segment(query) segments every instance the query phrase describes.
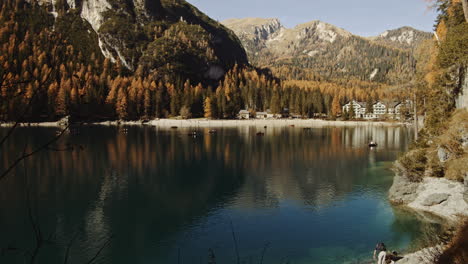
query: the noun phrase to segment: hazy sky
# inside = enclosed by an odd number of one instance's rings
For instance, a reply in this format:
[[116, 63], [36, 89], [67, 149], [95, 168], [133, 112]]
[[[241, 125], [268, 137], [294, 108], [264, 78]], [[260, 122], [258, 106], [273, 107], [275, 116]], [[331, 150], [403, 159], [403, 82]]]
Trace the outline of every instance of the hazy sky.
[[298, 24], [314, 20], [321, 20], [341, 27], [355, 34], [365, 36], [371, 36], [376, 35], [388, 29], [392, 29], [404, 26], [411, 26], [419, 30], [431, 31], [436, 17], [435, 11], [429, 9], [427, 3], [423, 0], [280, 0], [187, 0], [211, 17], [220, 21], [230, 18], [259, 17], [266, 18], [279, 18], [285, 27], [293, 27]]

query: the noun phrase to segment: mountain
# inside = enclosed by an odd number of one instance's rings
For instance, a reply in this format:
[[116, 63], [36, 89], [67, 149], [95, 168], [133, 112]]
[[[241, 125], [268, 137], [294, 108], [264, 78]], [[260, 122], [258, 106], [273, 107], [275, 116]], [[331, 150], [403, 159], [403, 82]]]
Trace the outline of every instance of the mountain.
[[421, 42], [432, 38], [433, 34], [415, 29], [410, 27], [403, 27], [396, 29], [392, 30], [388, 30], [382, 33], [378, 36], [368, 38], [371, 40], [379, 43], [388, 45], [396, 48], [409, 49], [413, 49], [422, 43]]
[[[205, 15], [183, 0], [1, 0], [0, 8], [0, 121], [52, 121], [68, 116], [73, 120], [103, 120], [122, 119], [129, 120], [184, 116], [203, 116], [206, 97], [214, 97], [220, 81], [224, 81], [229, 72], [255, 71], [248, 63], [246, 52], [233, 32]], [[225, 116], [222, 111], [213, 108], [213, 116]], [[254, 75], [265, 77], [261, 72]], [[224, 99], [224, 95], [219, 95], [219, 100]]]
[[219, 80], [234, 64], [247, 64], [247, 56], [240, 42], [232, 32], [204, 14], [184, 0], [39, 0], [39, 4], [48, 8], [50, 12], [55, 18], [54, 27], [75, 47], [86, 53], [99, 51], [102, 55], [114, 62], [118, 60], [130, 71], [134, 71], [140, 67], [150, 70], [158, 69], [169, 73], [173, 72], [197, 81], [203, 81], [205, 78]]
[[298, 25], [293, 28], [285, 28], [278, 19], [244, 18], [246, 19], [231, 19], [221, 22], [236, 33], [246, 49], [251, 63], [258, 66], [272, 68], [273, 72], [285, 79], [309, 79], [318, 75], [324, 78], [334, 79], [339, 78], [353, 78], [365, 81], [375, 81], [394, 84], [407, 81], [413, 76], [415, 62], [407, 46], [417, 45], [421, 39], [429, 38], [430, 34], [406, 28], [392, 31], [372, 39], [357, 36], [343, 29], [321, 21], [313, 21]]

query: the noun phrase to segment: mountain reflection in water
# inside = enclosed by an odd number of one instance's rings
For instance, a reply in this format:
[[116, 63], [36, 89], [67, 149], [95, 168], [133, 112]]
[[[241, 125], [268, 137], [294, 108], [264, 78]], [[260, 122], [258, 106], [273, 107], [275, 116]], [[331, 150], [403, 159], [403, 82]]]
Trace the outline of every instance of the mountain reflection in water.
[[[43, 229], [57, 234], [57, 239], [63, 246], [78, 231], [78, 237], [70, 252], [72, 263], [89, 260], [106, 238], [112, 235], [112, 240], [98, 258], [104, 263], [207, 263], [208, 249], [212, 247], [219, 263], [236, 263], [230, 222], [232, 222], [239, 244], [241, 260], [257, 262], [267, 242], [269, 246], [265, 255], [265, 263], [283, 258], [294, 263], [330, 263], [334, 261], [363, 260], [369, 257], [376, 242], [384, 240], [394, 248], [403, 249], [421, 239], [424, 231], [437, 225], [422, 223], [412, 215], [394, 210], [385, 199], [392, 180], [391, 163], [401, 151], [405, 150], [411, 138], [411, 131], [403, 127], [379, 127], [375, 126], [301, 129], [288, 127], [278, 128], [264, 128], [246, 127], [218, 129], [217, 134], [209, 134], [209, 129], [197, 129], [198, 137], [188, 136], [192, 129], [167, 130], [148, 127], [131, 127], [124, 133], [116, 127], [81, 127], [78, 135], [65, 135], [55, 147], [60, 148], [68, 145], [84, 147], [73, 151], [45, 151], [29, 159], [10, 176], [0, 184], [0, 224], [3, 228], [0, 246], [11, 244], [28, 248], [33, 243], [25, 208], [26, 184], [30, 187]], [[35, 128], [20, 128], [1, 151], [0, 167], [5, 169], [27, 145], [28, 150], [34, 148], [54, 135], [55, 129]], [[58, 247], [44, 251], [40, 259], [50, 263], [63, 260], [65, 247]], [[378, 142], [379, 148], [369, 149], [366, 145], [371, 140]], [[21, 257], [8, 255], [0, 257], [15, 261]], [[263, 137], [255, 136], [258, 131], [266, 132]]]

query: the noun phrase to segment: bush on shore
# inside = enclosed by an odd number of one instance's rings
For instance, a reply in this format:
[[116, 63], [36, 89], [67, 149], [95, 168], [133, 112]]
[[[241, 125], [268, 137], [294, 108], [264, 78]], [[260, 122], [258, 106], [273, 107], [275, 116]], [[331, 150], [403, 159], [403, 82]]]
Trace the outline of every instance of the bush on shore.
[[463, 181], [468, 172], [468, 168], [466, 164], [468, 164], [468, 110], [456, 110], [449, 120], [443, 124], [444, 128], [444, 132], [437, 136], [430, 136], [423, 131], [421, 138], [411, 146], [410, 150], [397, 160], [401, 165], [399, 171], [401, 175], [406, 175], [411, 182], [418, 182], [422, 181], [423, 177], [444, 177], [450, 180]]

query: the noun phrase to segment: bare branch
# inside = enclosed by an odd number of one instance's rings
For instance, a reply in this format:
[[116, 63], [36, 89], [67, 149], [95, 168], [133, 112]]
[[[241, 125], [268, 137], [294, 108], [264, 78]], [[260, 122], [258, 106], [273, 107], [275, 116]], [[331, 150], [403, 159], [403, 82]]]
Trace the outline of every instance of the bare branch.
[[[4, 143], [11, 135], [16, 128], [22, 121], [27, 113], [30, 109], [33, 101], [36, 96], [39, 89], [38, 87], [37, 89], [33, 91], [33, 93], [26, 106], [26, 107], [18, 119], [15, 123], [9, 130], [6, 135], [0, 141], [0, 149]], [[43, 81], [40, 82], [39, 87], [43, 86], [44, 85], [48, 82], [50, 77], [52, 74], [52, 70], [50, 69], [46, 77]], [[30, 80], [31, 83], [34, 80]]]
[[97, 258], [100, 254], [103, 249], [109, 244], [112, 238], [112, 234], [99, 249], [93, 258], [92, 258], [85, 264], [92, 264]]
[[0, 181], [1, 181], [6, 177], [8, 173], [12, 170], [23, 160], [47, 148], [59, 139], [65, 132], [69, 127], [69, 125], [61, 131], [58, 135], [47, 142], [41, 146], [32, 151], [32, 152], [24, 154], [14, 161], [4, 172], [0, 174]]

